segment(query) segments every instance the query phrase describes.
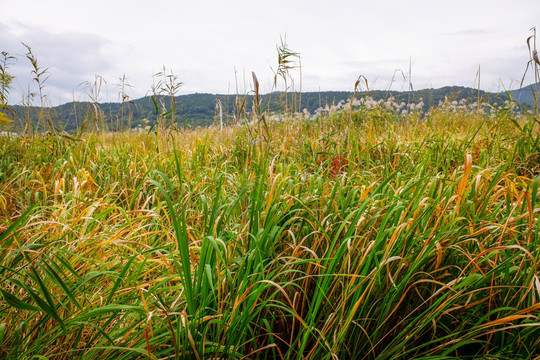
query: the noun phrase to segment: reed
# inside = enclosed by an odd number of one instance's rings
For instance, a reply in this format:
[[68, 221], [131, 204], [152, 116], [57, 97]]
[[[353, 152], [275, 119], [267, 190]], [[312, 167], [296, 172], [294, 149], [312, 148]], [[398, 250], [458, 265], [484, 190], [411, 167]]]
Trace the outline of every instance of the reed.
[[[437, 108], [420, 120], [415, 115], [395, 116], [378, 108], [336, 112], [311, 120], [292, 117], [280, 122], [268, 121], [269, 138], [264, 147], [252, 146], [247, 126], [186, 130], [170, 133], [86, 133], [80, 143], [60, 138], [65, 143], [50, 150], [41, 140], [29, 143], [21, 138], [0, 138], [0, 308], [0, 353], [2, 358], [105, 359], [257, 358], [312, 359], [346, 358], [367, 359], [422, 358], [444, 359], [463, 358], [533, 359], [540, 357], [539, 203], [538, 126], [532, 119], [488, 115]], [[513, 122], [532, 131], [524, 135]]]
[[[48, 68], [44, 68], [39, 65], [37, 56], [32, 51], [31, 47], [23, 42], [23, 45], [27, 51], [25, 55], [26, 59], [30, 62], [32, 68], [31, 73], [33, 82], [36, 83], [38, 90], [37, 94], [39, 97], [40, 103], [39, 120], [42, 127], [42, 131], [49, 131], [55, 134], [57, 131], [52, 122], [51, 116], [48, 112], [46, 97], [48, 96], [44, 92], [45, 83], [49, 79], [50, 75]], [[29, 92], [29, 98], [35, 96]], [[33, 130], [39, 131], [39, 128]]]
[[16, 58], [5, 51], [2, 51], [1, 54], [2, 57], [0, 61], [0, 125], [4, 125], [14, 122], [8, 118], [8, 114], [9, 110], [8, 105], [8, 96], [12, 88], [12, 83], [15, 77], [7, 69], [12, 65]]
[[536, 46], [536, 27], [529, 29], [534, 33], [526, 39], [527, 44], [529, 52], [530, 59], [527, 63], [526, 69], [521, 81], [520, 88], [522, 85], [530, 65], [533, 70], [534, 76], [534, 90], [533, 94], [534, 102], [534, 115], [537, 122], [540, 122], [539, 115], [539, 104], [538, 106], [539, 98], [538, 99], [539, 92], [538, 85], [540, 81], [540, 69], [539, 71], [540, 61]]

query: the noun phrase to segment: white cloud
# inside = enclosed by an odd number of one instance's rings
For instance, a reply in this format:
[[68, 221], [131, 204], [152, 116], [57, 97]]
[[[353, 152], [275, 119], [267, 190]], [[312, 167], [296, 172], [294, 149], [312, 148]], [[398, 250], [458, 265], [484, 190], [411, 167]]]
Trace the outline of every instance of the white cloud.
[[0, 29], [10, 40], [6, 45], [6, 51], [17, 57], [17, 61], [8, 70], [17, 77], [14, 83], [14, 89], [11, 98], [18, 102], [24, 94], [28, 92], [29, 85], [32, 92], [36, 92], [37, 85], [33, 82], [32, 65], [26, 57], [28, 50], [23, 44], [27, 44], [37, 60], [37, 64], [41, 71], [46, 70], [43, 79], [48, 78], [44, 83], [44, 92], [50, 97], [50, 101], [54, 103], [71, 100], [74, 91], [80, 95], [81, 91], [78, 85], [87, 80], [92, 80], [96, 73], [106, 74], [114, 71], [114, 58], [106, 56], [113, 44], [101, 36], [92, 34], [76, 32], [54, 33], [42, 27], [25, 25], [20, 23], [15, 26], [0, 23]]
[[[276, 66], [276, 46], [281, 35], [287, 34], [287, 43], [302, 56], [303, 91], [351, 90], [358, 75], [364, 75], [375, 87], [386, 89], [397, 68], [407, 72], [411, 58], [413, 84], [415, 88], [455, 85], [473, 86], [478, 65], [482, 68], [482, 87], [488, 90], [501, 81], [509, 83], [520, 79], [528, 57], [525, 41], [540, 12], [540, 3], [536, 0], [522, 0], [519, 7], [510, 7], [505, 0], [457, 0], [450, 2], [423, 0], [374, 2], [346, 0], [337, 0], [330, 5], [327, 1], [316, 0], [257, 2], [246, 0], [229, 1], [205, 0], [191, 2], [156, 0], [151, 4], [139, 0], [49, 1], [28, 0], [12, 3], [4, 9], [0, 27], [0, 49], [23, 55], [22, 40], [31, 46], [42, 66], [50, 68], [51, 76], [47, 84], [51, 102], [70, 101], [74, 90], [80, 98], [84, 90], [76, 86], [85, 81], [93, 81], [95, 74], [103, 76], [108, 82], [109, 101], [117, 101], [117, 90], [114, 85], [124, 73], [134, 87], [129, 90], [132, 97], [143, 96], [151, 90], [152, 75], [161, 70], [163, 65], [175, 72], [184, 83], [180, 93], [206, 92], [217, 93], [234, 93], [237, 82], [241, 92], [251, 89], [251, 71], [256, 72], [263, 91], [272, 90], [272, 68]], [[21, 58], [13, 68], [20, 91], [25, 91], [29, 80], [29, 65]], [[396, 81], [394, 89], [402, 88]]]

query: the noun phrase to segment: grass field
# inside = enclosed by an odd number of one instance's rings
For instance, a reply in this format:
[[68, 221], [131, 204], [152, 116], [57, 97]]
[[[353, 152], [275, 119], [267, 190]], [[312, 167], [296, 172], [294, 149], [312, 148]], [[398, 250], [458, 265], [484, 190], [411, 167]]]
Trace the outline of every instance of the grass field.
[[291, 116], [283, 121], [229, 127], [152, 133], [91, 133], [77, 141], [55, 136], [0, 138], [0, 357], [4, 359], [446, 359], [540, 359], [540, 130], [535, 119], [502, 111], [488, 115], [441, 106], [425, 114], [398, 115], [379, 106], [352, 112], [340, 111], [309, 121]]

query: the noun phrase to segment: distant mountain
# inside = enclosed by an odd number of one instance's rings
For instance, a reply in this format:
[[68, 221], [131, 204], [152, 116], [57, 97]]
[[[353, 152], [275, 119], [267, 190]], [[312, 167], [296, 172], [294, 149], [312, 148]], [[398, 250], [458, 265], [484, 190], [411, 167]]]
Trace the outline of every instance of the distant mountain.
[[509, 91], [510, 94], [513, 100], [519, 103], [524, 103], [534, 107], [536, 90], [538, 89], [540, 92], [540, 84], [537, 84], [537, 88], [534, 83], [530, 85], [520, 89], [514, 90]]
[[[59, 130], [75, 132], [82, 128], [89, 129], [94, 127], [111, 130], [151, 126], [156, 120], [156, 103], [158, 113], [163, 114], [170, 110], [170, 99], [164, 96], [155, 103], [150, 96], [128, 102], [94, 104], [87, 102], [73, 102], [50, 108], [46, 108], [41, 115], [38, 107], [11, 106], [15, 116], [15, 128], [21, 130], [30, 118], [33, 125], [50, 121]], [[218, 104], [220, 104], [224, 123], [233, 121], [235, 115], [244, 111], [252, 111], [254, 95], [218, 95], [197, 93], [175, 97], [176, 106], [175, 121], [177, 125], [191, 127], [208, 126], [217, 121], [219, 112]], [[375, 100], [387, 100], [392, 96], [397, 103], [422, 103], [422, 110], [426, 110], [447, 99], [458, 102], [464, 99], [470, 105], [478, 100], [491, 104], [499, 103], [507, 99], [506, 93], [497, 94], [464, 87], [453, 86], [436, 89], [424, 89], [410, 92], [388, 91], [372, 91], [356, 94], [356, 98], [370, 97]], [[260, 96], [260, 109], [274, 112], [293, 111], [308, 111], [312, 114], [320, 108], [348, 101], [354, 94], [344, 91], [325, 91], [323, 92], [288, 93], [286, 97], [284, 93], [276, 92]], [[526, 90], [522, 89], [521, 93], [511, 92], [512, 98], [531, 105], [531, 99]]]

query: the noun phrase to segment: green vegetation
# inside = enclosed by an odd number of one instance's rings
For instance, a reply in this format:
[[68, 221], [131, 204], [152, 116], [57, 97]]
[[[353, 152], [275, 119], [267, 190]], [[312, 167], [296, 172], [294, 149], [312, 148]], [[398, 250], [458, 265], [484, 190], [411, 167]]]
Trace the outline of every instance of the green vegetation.
[[7, 97], [11, 89], [14, 76], [8, 72], [8, 68], [14, 58], [4, 51], [1, 52], [2, 58], [0, 61], [0, 126], [8, 124], [12, 122], [7, 116], [6, 112], [8, 105]]
[[[116, 131], [139, 127], [152, 126], [156, 120], [156, 108], [151, 96], [117, 103], [99, 103], [93, 100], [89, 102], [72, 102], [47, 109], [56, 129], [76, 133], [86, 121], [86, 130], [93, 128], [93, 124], [98, 124], [100, 129]], [[235, 114], [238, 109], [238, 101], [250, 106], [255, 96], [251, 94], [239, 96], [233, 95], [190, 94], [178, 96], [166, 96], [159, 105], [159, 112], [164, 113], [171, 111], [171, 104], [176, 110], [168, 115], [175, 115], [174, 123], [181, 127], [209, 126], [217, 123], [216, 102], [221, 101], [225, 123], [234, 123]], [[356, 93], [355, 98], [371, 98], [375, 101], [386, 101], [391, 98], [397, 103], [421, 104], [419, 109], [426, 111], [447, 101], [454, 101], [473, 105], [480, 96], [482, 103], [500, 107], [509, 98], [504, 94], [495, 94], [468, 88], [453, 86], [436, 89], [426, 89], [410, 92], [373, 90], [373, 91]], [[288, 93], [276, 92], [260, 96], [261, 108], [280, 114], [286, 110], [288, 104], [293, 104], [311, 114], [315, 114], [326, 107], [349, 101], [353, 93], [345, 91], [325, 91], [318, 92]], [[24, 128], [29, 118], [32, 124], [39, 124], [40, 107], [15, 105], [11, 107], [15, 112], [16, 131]], [[529, 92], [523, 91], [516, 93], [524, 103], [520, 107], [531, 108], [529, 102], [532, 98]], [[122, 91], [123, 98], [128, 96]], [[96, 84], [90, 84], [92, 89]], [[156, 93], [155, 98], [161, 98]]]
[[538, 359], [540, 355], [540, 140], [538, 123], [528, 115], [517, 116], [504, 107], [491, 115], [446, 103], [425, 113], [397, 111], [396, 107], [364, 103], [351, 110], [335, 108], [311, 118], [285, 114], [281, 119], [238, 123], [232, 126], [150, 132], [85, 133], [78, 142], [60, 136], [0, 137], [0, 359], [225, 359], [468, 359]]

